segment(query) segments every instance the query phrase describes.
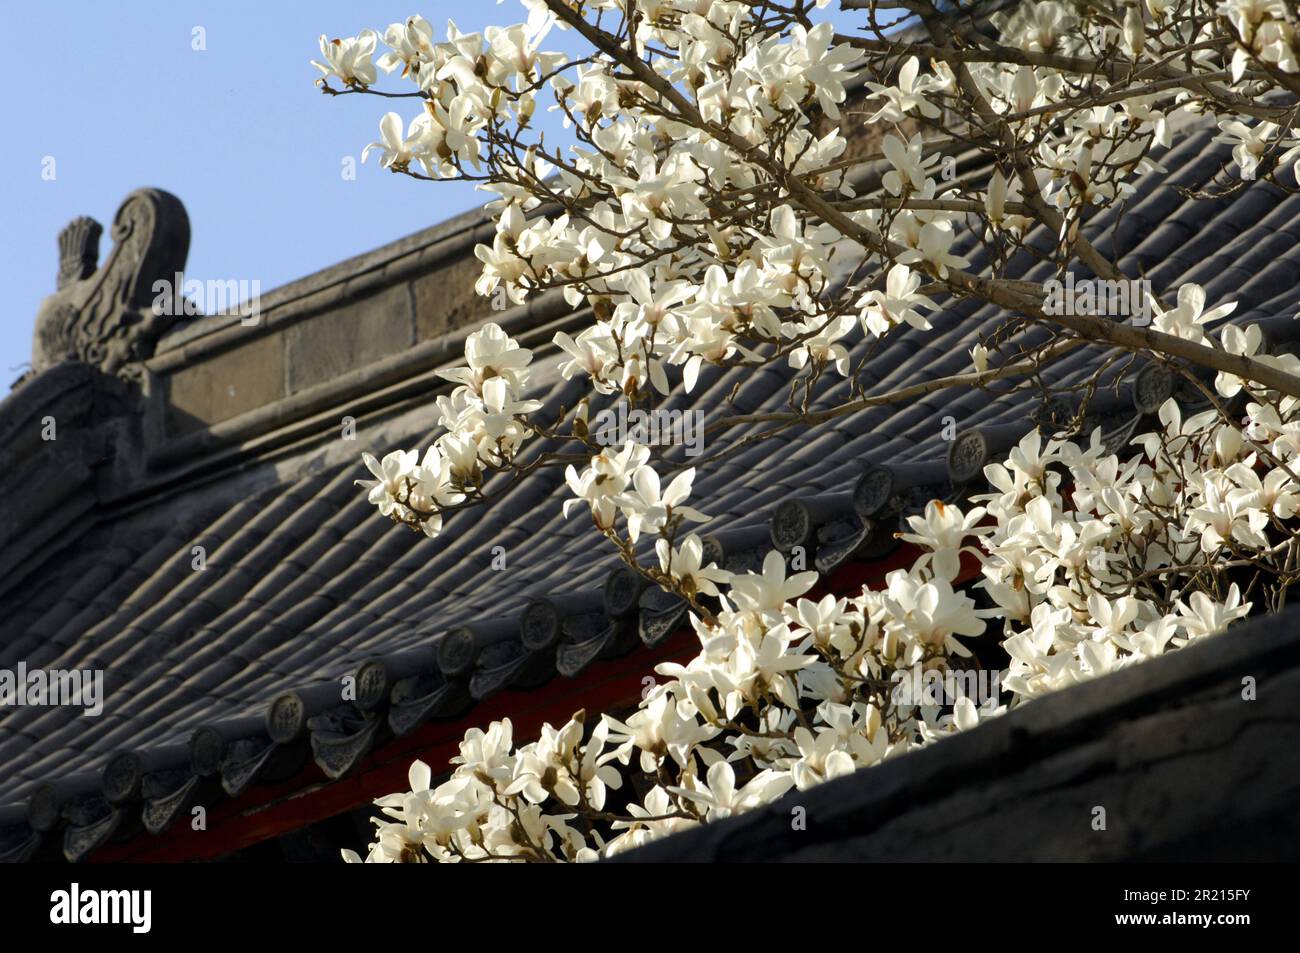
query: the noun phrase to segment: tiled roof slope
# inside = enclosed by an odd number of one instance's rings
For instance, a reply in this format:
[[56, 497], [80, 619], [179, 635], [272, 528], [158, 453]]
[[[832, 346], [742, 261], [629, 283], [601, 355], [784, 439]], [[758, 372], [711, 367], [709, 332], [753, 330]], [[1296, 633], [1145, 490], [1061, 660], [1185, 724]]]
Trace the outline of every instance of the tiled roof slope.
[[[441, 537], [431, 541], [382, 520], [352, 484], [363, 470], [353, 462], [247, 498], [205, 526], [177, 528], [144, 552], [117, 552], [102, 572], [87, 573], [41, 616], [0, 644], [0, 668], [104, 669], [108, 693], [103, 716], [89, 719], [73, 708], [14, 708], [0, 713], [0, 829], [0, 849], [16, 860], [29, 854], [41, 832], [63, 838], [64, 854], [76, 859], [104, 842], [125, 814], [143, 815], [146, 830], [161, 830], [180, 813], [199, 778], [219, 778], [226, 793], [241, 793], [274, 761], [278, 750], [309, 732], [316, 761], [330, 778], [344, 774], [379, 740], [435, 718], [457, 715], [506, 686], [529, 687], [582, 672], [591, 662], [655, 643], [682, 625], [682, 607], [658, 593], [642, 593], [582, 518], [562, 519], [563, 478], [553, 467], [505, 489], [490, 505], [451, 516]], [[755, 565], [772, 543], [807, 546], [822, 570], [887, 553], [900, 517], [936, 495], [960, 496], [974, 487], [987, 455], [1004, 449], [1033, 425], [1035, 402], [1001, 384], [982, 390], [938, 392], [912, 402], [875, 408], [747, 445], [700, 470], [694, 496], [714, 519], [702, 529], [729, 568]], [[1164, 292], [1185, 281], [1200, 282], [1211, 301], [1238, 299], [1234, 321], [1266, 321], [1274, 347], [1289, 341], [1300, 290], [1300, 199], [1261, 182], [1231, 197], [1208, 201], [1183, 198], [1174, 186], [1204, 187], [1229, 159], [1209, 128], [1192, 128], [1160, 159], [1169, 174], [1148, 176], [1119, 218], [1101, 214], [1084, 229], [1099, 249]], [[932, 332], [898, 329], [883, 345], [855, 344], [870, 393], [965, 370], [970, 346], [1007, 322], [1006, 314], [968, 302], [934, 316]], [[708, 419], [785, 407], [792, 371], [782, 365], [757, 370], [706, 371], [689, 400], [677, 391], [667, 405], [705, 407]], [[1092, 396], [1085, 426], [1101, 425], [1118, 443], [1171, 393], [1169, 377], [1150, 368]], [[536, 395], [551, 413], [574, 406], [583, 384], [559, 379], [552, 356], [535, 373]], [[1080, 347], [1058, 361], [1044, 377], [1063, 385], [1095, 378], [1102, 352]], [[848, 384], [827, 374], [816, 393], [814, 408], [833, 406], [848, 396]], [[1037, 282], [1050, 276], [1046, 267], [1023, 252], [1013, 274]], [[982, 249], [969, 233], [954, 250], [982, 268]], [[339, 678], [357, 674], [357, 701], [341, 703]], [[192, 569], [194, 546], [206, 549], [206, 570]], [[943, 439], [946, 417], [956, 420], [958, 440]], [[729, 431], [728, 447], [760, 425]], [[497, 546], [504, 547], [506, 569], [492, 568]], [[406, 446], [422, 445], [431, 434], [412, 432]], [[1046, 332], [1029, 329], [1018, 340], [1041, 340]]]

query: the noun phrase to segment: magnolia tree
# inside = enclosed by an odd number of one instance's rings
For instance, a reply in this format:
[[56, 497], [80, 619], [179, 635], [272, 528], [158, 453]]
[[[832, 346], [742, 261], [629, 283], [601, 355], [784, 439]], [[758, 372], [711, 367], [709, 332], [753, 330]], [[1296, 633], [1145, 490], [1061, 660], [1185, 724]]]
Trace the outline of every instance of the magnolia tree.
[[[1159, 426], [1113, 454], [1077, 420], [1055, 433], [1032, 432], [985, 472], [990, 490], [963, 508], [932, 501], [901, 536], [922, 554], [878, 589], [805, 599], [818, 580], [772, 552], [758, 574], [733, 575], [706, 561], [699, 533], [709, 501], [690, 499], [694, 474], [645, 444], [602, 447], [587, 428], [587, 400], [549, 420], [528, 389], [532, 355], [493, 323], [472, 334], [437, 408], [441, 434], [431, 447], [367, 458], [369, 498], [383, 515], [435, 537], [446, 513], [480, 503], [540, 466], [567, 466], [566, 516], [586, 519], [633, 570], [687, 601], [700, 652], [688, 663], [659, 665], [660, 680], [629, 718], [575, 716], [518, 747], [508, 719], [468, 732], [445, 782], [417, 761], [408, 792], [387, 797], [368, 861], [594, 860], [925, 746], [1048, 692], [1140, 662], [1221, 630], [1250, 611], [1277, 609], [1298, 572], [1300, 360], [1266, 353], [1259, 327], [1212, 323], [1234, 310], [1192, 285], [1141, 290], [1147, 320], [1052, 306], [1044, 287], [1009, 270], [1025, 247], [1062, 277], [1076, 267], [1108, 281], [1134, 280], [1086, 239], [1080, 225], [1129, 197], [1183, 122], [1217, 123], [1233, 157], [1209, 192], [1229, 195], [1261, 179], [1294, 191], [1300, 70], [1295, 6], [1275, 0], [1144, 0], [988, 4], [842, 0], [861, 20], [848, 36], [821, 20], [828, 0], [525, 0], [526, 22], [465, 34], [449, 22], [442, 40], [423, 17], [321, 44], [324, 92], [390, 98], [373, 152], [386, 170], [420, 180], [466, 180], [491, 193], [496, 239], [478, 247], [478, 292], [519, 302], [551, 290], [591, 318], [580, 334], [555, 334], [566, 378], [582, 377], [593, 392], [651, 408], [675, 386], [691, 393], [703, 368], [788, 364], [795, 383], [782, 413], [716, 415], [706, 432], [717, 442], [744, 423], [747, 441], [938, 391], [1009, 379], [1046, 393], [1041, 370], [1069, 350], [1095, 348], [1098, 369], [1139, 356], [1184, 377], [1208, 409], [1187, 417], [1171, 399], [1159, 412]], [[865, 333], [886, 350], [897, 326], [928, 330], [937, 299], [995, 304], [1006, 316], [1001, 329], [972, 350], [969, 370], [888, 392], [870, 389], [846, 345]], [[1000, 691], [985, 699], [910, 697], [897, 686], [915, 674], [968, 667], [971, 638], [996, 636], [1011, 661]], [[813, 388], [827, 376], [847, 380], [848, 400], [812, 411]], [[952, 251], [959, 232], [974, 233], [989, 251], [980, 270]], [[558, 112], [568, 138], [549, 144], [534, 122], [539, 108]], [[545, 50], [553, 30], [572, 31], [587, 52], [577, 58]], [[945, 175], [946, 155], [978, 152], [973, 174]]]

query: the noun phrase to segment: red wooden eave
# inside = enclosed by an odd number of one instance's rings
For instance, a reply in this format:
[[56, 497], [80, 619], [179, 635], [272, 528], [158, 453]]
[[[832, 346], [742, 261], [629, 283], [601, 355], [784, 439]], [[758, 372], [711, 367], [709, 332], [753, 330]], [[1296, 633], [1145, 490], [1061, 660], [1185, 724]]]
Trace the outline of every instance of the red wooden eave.
[[[409, 789], [407, 777], [410, 765], [416, 758], [429, 764], [437, 775], [457, 753], [466, 730], [507, 717], [511, 720], [516, 745], [538, 738], [543, 724], [562, 724], [580, 709], [593, 715], [635, 705], [656, 665], [665, 661], [686, 662], [698, 652], [698, 641], [691, 629], [682, 629], [654, 649], [639, 649], [620, 659], [595, 663], [577, 679], [556, 678], [538, 689], [504, 691], [476, 705], [461, 719], [429, 722], [404, 737], [392, 739], [366, 756], [351, 774], [332, 782], [311, 762], [296, 777], [278, 784], [257, 786], [237, 798], [224, 798], [208, 809], [205, 830], [193, 831], [183, 816], [162, 835], [141, 834], [125, 842], [105, 845], [90, 858], [93, 862], [175, 862], [211, 860], [370, 803], [375, 798]], [[844, 594], [860, 590], [862, 586], [880, 587], [889, 571], [912, 565], [920, 550], [905, 544], [885, 559], [870, 563], [850, 563], [824, 580], [806, 596], [815, 599], [829, 592]], [[963, 579], [975, 575], [963, 562]]]

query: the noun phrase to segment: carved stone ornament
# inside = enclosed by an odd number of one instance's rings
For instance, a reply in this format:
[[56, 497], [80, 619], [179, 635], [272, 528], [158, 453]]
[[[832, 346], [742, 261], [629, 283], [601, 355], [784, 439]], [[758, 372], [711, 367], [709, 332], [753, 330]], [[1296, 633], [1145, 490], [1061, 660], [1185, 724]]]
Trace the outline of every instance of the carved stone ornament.
[[[114, 246], [103, 265], [96, 268], [102, 227], [90, 217], [77, 217], [59, 235], [60, 259], [56, 293], [45, 299], [38, 314], [33, 342], [32, 371], [36, 374], [62, 362], [80, 361], [114, 374], [151, 356], [158, 340], [183, 312], [177, 278], [184, 270], [190, 237], [189, 219], [179, 198], [159, 189], [142, 189], [130, 194], [116, 213], [110, 233]], [[165, 280], [167, 290], [160, 295], [154, 284]], [[165, 307], [155, 308], [155, 301], [162, 301]]]
[[955, 486], [971, 482], [981, 475], [984, 467], [988, 462], [990, 453], [987, 441], [983, 434], [977, 430], [967, 430], [957, 435], [950, 446], [947, 459], [950, 482]]

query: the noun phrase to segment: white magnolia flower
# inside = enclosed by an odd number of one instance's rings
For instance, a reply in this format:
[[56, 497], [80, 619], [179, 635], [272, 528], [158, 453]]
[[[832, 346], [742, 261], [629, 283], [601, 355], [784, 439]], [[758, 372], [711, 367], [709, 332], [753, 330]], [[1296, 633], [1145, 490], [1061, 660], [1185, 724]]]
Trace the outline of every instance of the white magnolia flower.
[[381, 139], [368, 145], [362, 150], [361, 159], [364, 164], [372, 150], [378, 149], [382, 153], [380, 161], [382, 167], [398, 171], [406, 171], [411, 161], [417, 157], [417, 152], [422, 135], [422, 127], [428, 124], [428, 115], [419, 116], [412, 120], [405, 139], [402, 134], [402, 118], [395, 112], [387, 112], [381, 121], [380, 126]]
[[1205, 294], [1201, 286], [1189, 282], [1179, 287], [1177, 295], [1177, 306], [1169, 311], [1163, 311], [1158, 302], [1153, 301], [1154, 318], [1153, 327], [1157, 330], [1193, 341], [1202, 341], [1205, 336], [1202, 326], [1232, 313], [1236, 307], [1236, 302], [1229, 302], [1204, 312]]
[[894, 135], [888, 133], [882, 142], [882, 150], [894, 169], [885, 174], [882, 181], [886, 189], [893, 195], [902, 195], [904, 191], [921, 192], [925, 187], [928, 173], [938, 161], [937, 154], [922, 160], [923, 142], [919, 134], [913, 136], [906, 142]]
[[662, 491], [658, 475], [652, 467], [645, 465], [635, 471], [632, 477], [632, 487], [616, 499], [626, 518], [629, 538], [635, 543], [642, 531], [657, 532], [665, 527], [674, 516], [696, 521], [706, 521], [708, 517], [683, 503], [689, 497], [695, 469], [690, 467], [676, 476]]
[[481, 395], [485, 382], [501, 378], [515, 395], [521, 393], [527, 383], [532, 351], [520, 346], [495, 323], [489, 322], [465, 339], [465, 357], [469, 367], [438, 371], [439, 376], [447, 380], [462, 383]]
[[414, 478], [419, 458], [418, 452], [397, 450], [385, 455], [381, 462], [368, 452], [363, 454], [364, 463], [376, 479], [372, 480], [356, 480], [355, 484], [368, 489], [368, 501], [378, 506], [381, 515], [388, 516], [406, 499], [407, 481]]
[[1176, 604], [1180, 623], [1188, 639], [1196, 638], [1220, 633], [1235, 620], [1245, 617], [1251, 608], [1251, 603], [1242, 603], [1237, 585], [1233, 584], [1229, 589], [1226, 600], [1219, 604], [1202, 592], [1193, 593], [1187, 605], [1180, 601]]
[[334, 76], [349, 86], [369, 86], [375, 83], [377, 76], [374, 64], [371, 59], [378, 39], [373, 30], [365, 30], [356, 37], [328, 39], [323, 33], [319, 40], [323, 63], [313, 60], [312, 64], [324, 74], [323, 82]]
[[768, 553], [764, 560], [761, 574], [749, 573], [734, 577], [731, 586], [731, 597], [740, 608], [759, 613], [780, 614], [783, 604], [804, 593], [817, 582], [817, 573], [808, 571], [796, 573], [787, 577], [785, 562], [780, 553], [773, 551]]
[[578, 499], [565, 501], [563, 510], [566, 518], [573, 507], [585, 502], [589, 505], [597, 525], [603, 529], [613, 528], [618, 499], [625, 491], [636, 473], [644, 467], [649, 457], [649, 447], [628, 441], [618, 452], [608, 449], [593, 457], [589, 466], [579, 474], [572, 465], [566, 468], [566, 483]]
[[674, 548], [667, 539], [661, 538], [656, 541], [656, 551], [661, 569], [672, 577], [687, 593], [694, 595], [717, 596], [719, 592], [717, 586], [728, 583], [732, 577], [731, 573], [717, 567], [715, 563], [709, 562], [707, 566], [702, 565], [703, 557], [703, 545], [699, 537], [693, 534], [685, 539], [679, 548]]
[[978, 552], [965, 546], [966, 538], [978, 535], [978, 525], [985, 515], [985, 508], [975, 507], [965, 514], [957, 507], [934, 499], [927, 504], [923, 515], [907, 517], [912, 532], [898, 535], [900, 539], [927, 548], [930, 552], [929, 558], [923, 556], [917, 563], [918, 568], [930, 565], [935, 575], [950, 582], [955, 581], [960, 572], [960, 557], [963, 551]]
[[731, 764], [725, 761], [718, 761], [708, 769], [707, 783], [696, 788], [672, 787], [668, 790], [700, 805], [706, 810], [706, 819], [712, 821], [726, 818], [774, 800], [795, 784], [790, 774], [769, 769], [759, 772], [742, 787], [737, 788], [735, 774]]
[[[1216, 137], [1214, 141], [1234, 144], [1232, 156], [1238, 165], [1241, 178], [1249, 180], [1255, 178], [1260, 161], [1269, 151], [1287, 152], [1277, 147], [1280, 141], [1278, 125], [1264, 120], [1252, 128], [1237, 120], [1223, 120], [1218, 124], [1223, 134]], [[1295, 157], [1297, 151], [1292, 151], [1278, 160], [1281, 165]], [[1300, 135], [1296, 130], [1291, 130], [1291, 136]]]
[[923, 277], [920, 273], [913, 272], [906, 264], [896, 264], [888, 271], [885, 291], [871, 290], [864, 294], [855, 304], [861, 310], [859, 317], [864, 330], [880, 338], [893, 327], [903, 324], [922, 330], [931, 330], [931, 325], [918, 309], [937, 311], [937, 305], [927, 297], [918, 293]]
[[377, 62], [378, 67], [386, 73], [391, 73], [401, 66], [400, 77], [405, 78], [417, 76], [422, 64], [433, 60], [436, 54], [432, 25], [420, 15], [409, 17], [404, 23], [393, 23], [383, 33], [383, 41], [391, 50], [381, 55]]
[[939, 82], [935, 77], [919, 76], [920, 63], [916, 57], [909, 57], [899, 71], [897, 86], [887, 86], [871, 82], [866, 83], [872, 91], [872, 98], [882, 98], [887, 101], [867, 121], [872, 123], [880, 121], [899, 122], [910, 112], [915, 111], [928, 118], [937, 118], [940, 114], [940, 109], [925, 98], [925, 94], [938, 86]]

